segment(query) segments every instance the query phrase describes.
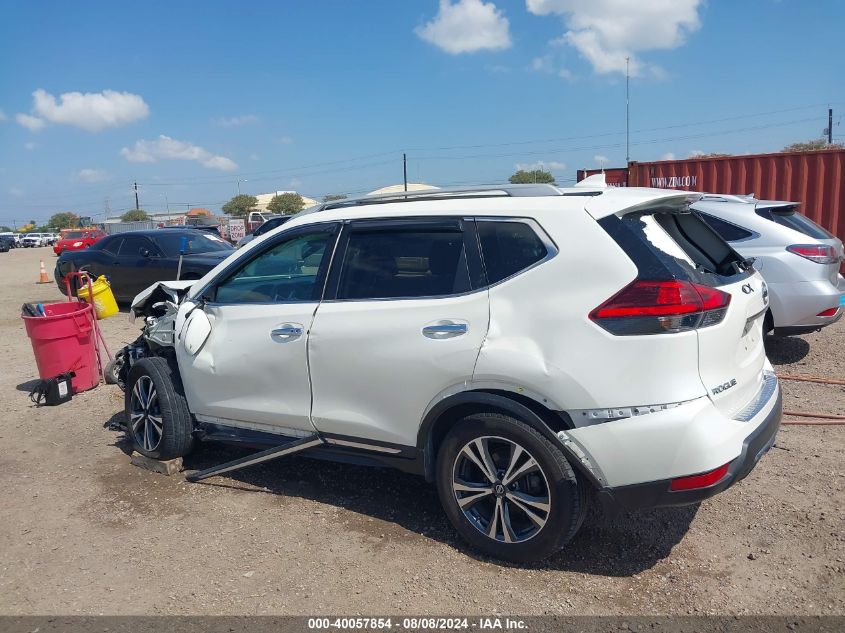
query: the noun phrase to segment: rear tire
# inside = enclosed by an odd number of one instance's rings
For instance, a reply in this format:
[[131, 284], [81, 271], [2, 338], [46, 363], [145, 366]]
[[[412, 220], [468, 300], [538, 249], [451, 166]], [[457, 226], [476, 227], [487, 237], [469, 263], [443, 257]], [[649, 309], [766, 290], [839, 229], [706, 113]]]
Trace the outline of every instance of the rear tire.
[[562, 452], [535, 429], [513, 417], [494, 413], [480, 413], [468, 416], [456, 423], [439, 448], [436, 469], [438, 491], [444, 510], [455, 528], [471, 546], [495, 558], [521, 563], [541, 560], [557, 552], [575, 535], [587, 511], [587, 492]]
[[135, 450], [144, 455], [161, 461], [188, 455], [193, 447], [193, 423], [184, 394], [180, 377], [174, 363], [160, 357], [148, 357], [135, 362], [129, 373], [125, 394], [126, 428]]

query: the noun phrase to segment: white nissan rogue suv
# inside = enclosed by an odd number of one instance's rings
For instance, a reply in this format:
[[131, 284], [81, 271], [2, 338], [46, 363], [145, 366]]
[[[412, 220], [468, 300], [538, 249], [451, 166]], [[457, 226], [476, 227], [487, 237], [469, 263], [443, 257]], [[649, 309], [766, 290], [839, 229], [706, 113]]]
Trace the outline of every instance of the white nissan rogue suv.
[[[560, 548], [577, 532], [591, 497], [612, 510], [691, 504], [716, 494], [746, 476], [773, 443], [781, 418], [780, 387], [763, 350], [762, 329], [769, 299], [761, 276], [689, 207], [698, 195], [663, 190], [559, 188], [548, 185], [505, 186], [401, 193], [329, 202], [299, 215], [233, 254], [199, 281], [160, 284], [183, 298], [172, 301], [170, 339], [158, 331], [155, 346], [126, 351], [127, 432], [139, 452], [161, 460], [186, 455], [199, 440], [238, 442], [266, 450], [187, 476], [195, 481], [299, 451], [367, 463], [388, 464], [435, 482], [447, 516], [466, 541], [491, 556], [516, 561], [542, 560]], [[151, 288], [137, 297], [135, 307], [150, 297]]]

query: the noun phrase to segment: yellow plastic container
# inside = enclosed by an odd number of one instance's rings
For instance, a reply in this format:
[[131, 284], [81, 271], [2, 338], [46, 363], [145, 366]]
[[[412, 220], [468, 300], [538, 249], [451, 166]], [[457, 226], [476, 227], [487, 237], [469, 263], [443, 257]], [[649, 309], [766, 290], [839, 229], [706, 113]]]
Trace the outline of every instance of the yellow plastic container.
[[[110, 288], [110, 284], [105, 276], [101, 276], [92, 283], [91, 288], [93, 296], [93, 301], [94, 311], [97, 319], [101, 320], [117, 314], [119, 310], [116, 301]], [[87, 283], [77, 290], [78, 298], [88, 303], [92, 303]]]

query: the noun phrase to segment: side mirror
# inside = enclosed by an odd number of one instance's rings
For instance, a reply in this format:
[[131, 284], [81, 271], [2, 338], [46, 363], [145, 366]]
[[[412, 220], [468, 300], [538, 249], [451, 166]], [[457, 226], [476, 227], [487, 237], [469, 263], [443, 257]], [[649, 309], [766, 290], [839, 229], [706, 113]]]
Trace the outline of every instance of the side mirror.
[[188, 237], [184, 235], [181, 237], [180, 244], [180, 255], [184, 255], [187, 254], [188, 242]]

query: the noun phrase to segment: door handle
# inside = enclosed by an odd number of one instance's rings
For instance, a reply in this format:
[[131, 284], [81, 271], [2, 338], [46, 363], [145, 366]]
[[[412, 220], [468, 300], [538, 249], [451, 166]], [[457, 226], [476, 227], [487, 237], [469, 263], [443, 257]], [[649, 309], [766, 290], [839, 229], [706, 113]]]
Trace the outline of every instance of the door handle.
[[435, 323], [422, 327], [422, 334], [428, 338], [437, 339], [443, 339], [452, 338], [466, 334], [468, 331], [468, 323], [449, 321]]
[[301, 324], [293, 324], [289, 323], [278, 326], [270, 331], [271, 338], [287, 340], [292, 340], [300, 337], [303, 333], [304, 329]]

